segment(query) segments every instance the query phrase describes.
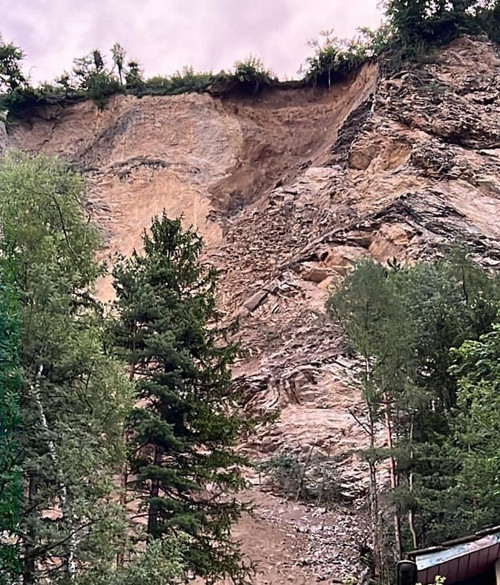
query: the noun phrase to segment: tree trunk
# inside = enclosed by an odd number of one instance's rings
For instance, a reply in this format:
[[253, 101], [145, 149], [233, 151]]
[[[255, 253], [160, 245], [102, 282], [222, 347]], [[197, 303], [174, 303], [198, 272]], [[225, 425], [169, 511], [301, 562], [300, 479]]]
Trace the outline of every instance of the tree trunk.
[[[398, 485], [396, 467], [396, 461], [392, 452], [393, 448], [392, 423], [390, 404], [387, 395], [384, 396], [385, 408], [385, 419], [387, 431], [387, 437], [388, 447], [390, 451], [390, 456], [389, 460], [390, 464], [390, 475], [391, 489], [395, 490]], [[397, 560], [401, 560], [402, 554], [400, 520], [397, 508], [395, 506], [393, 516], [394, 530], [395, 544]]]
[[[122, 485], [122, 491], [120, 495], [120, 503], [122, 507], [126, 512], [127, 508], [127, 497], [128, 475], [128, 462], [126, 458], [122, 467], [121, 481]], [[125, 548], [122, 544], [121, 549], [117, 554], [116, 559], [116, 563], [118, 567], [123, 567], [125, 562]], [[128, 443], [128, 439], [127, 432], [124, 430], [122, 437], [125, 447], [125, 449]]]
[[[127, 498], [129, 471], [129, 467], [127, 447], [129, 438], [126, 424], [125, 422], [122, 437], [125, 450], [125, 459], [122, 468], [121, 478], [122, 490], [120, 497], [120, 503], [125, 511], [127, 510], [127, 505], [128, 503]], [[123, 545], [117, 554], [116, 563], [118, 567], [123, 567], [125, 562], [125, 547]], [[129, 375], [129, 379], [132, 383], [135, 378], [136, 362], [134, 361], [130, 368]], [[135, 354], [135, 344], [133, 350]]]
[[[158, 526], [158, 520], [159, 510], [158, 505], [155, 501], [150, 501], [149, 506], [148, 514], [147, 533], [154, 538], [157, 536]], [[155, 478], [151, 480], [150, 493], [150, 499], [158, 498], [160, 484], [159, 479]], [[155, 445], [154, 450], [154, 466], [160, 466], [162, 461], [162, 453], [160, 447]]]
[[[35, 576], [36, 567], [33, 543], [35, 540], [35, 536], [33, 533], [33, 528], [29, 527], [27, 534], [27, 540], [24, 547], [23, 578], [23, 585], [35, 585], [36, 581]], [[28, 509], [32, 507], [32, 503], [36, 496], [36, 482], [34, 478], [30, 476], [28, 483], [27, 505]]]
[[[56, 470], [56, 476], [61, 487], [60, 496], [61, 509], [64, 519], [67, 521], [69, 534], [68, 542], [65, 547], [66, 551], [66, 572], [70, 581], [73, 581], [76, 575], [76, 566], [75, 555], [77, 542], [75, 532], [75, 518], [73, 508], [64, 479], [61, 473], [54, 441], [48, 440], [48, 447], [49, 455], [53, 463]], [[40, 396], [38, 390], [38, 384], [43, 372], [42, 367], [40, 367], [35, 384], [31, 385], [31, 389], [40, 415], [40, 419], [42, 427], [45, 431], [49, 431], [48, 423]]]
[[[378, 492], [377, 466], [375, 461], [370, 458], [369, 463], [370, 489], [370, 512], [372, 528], [374, 557], [374, 576], [376, 581], [380, 578], [382, 566], [382, 540], [380, 526], [380, 516]], [[371, 449], [373, 458], [373, 453], [376, 447], [375, 434], [375, 419], [371, 405], [369, 406], [370, 449]]]
[[[413, 440], [413, 431], [414, 423], [412, 415], [410, 425], [410, 442], [411, 446], [410, 457], [410, 462], [409, 487], [410, 495], [413, 491], [413, 473], [412, 468], [414, 456], [413, 448], [412, 444]], [[411, 508], [408, 512], [408, 519], [409, 529], [412, 536], [413, 544], [413, 548], [416, 549], [418, 548], [417, 536], [415, 527], [413, 510]]]

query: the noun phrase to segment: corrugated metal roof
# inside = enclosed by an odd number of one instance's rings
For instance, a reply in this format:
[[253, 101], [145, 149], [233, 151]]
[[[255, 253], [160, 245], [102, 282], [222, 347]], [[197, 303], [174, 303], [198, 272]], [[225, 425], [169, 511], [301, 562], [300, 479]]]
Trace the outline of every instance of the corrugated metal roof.
[[484, 531], [474, 536], [453, 541], [446, 547], [444, 542], [441, 546], [414, 552], [410, 554], [417, 564], [418, 576], [419, 581], [423, 583], [432, 583], [437, 575], [446, 577], [446, 584], [450, 585], [479, 575], [487, 571], [500, 557], [500, 527], [495, 527], [494, 532]]

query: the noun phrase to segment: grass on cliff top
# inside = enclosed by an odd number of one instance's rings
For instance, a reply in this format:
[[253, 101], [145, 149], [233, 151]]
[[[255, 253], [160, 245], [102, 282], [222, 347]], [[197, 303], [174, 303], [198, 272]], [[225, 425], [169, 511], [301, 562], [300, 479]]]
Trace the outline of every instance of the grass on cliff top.
[[[0, 109], [8, 110], [10, 117], [20, 117], [43, 105], [63, 105], [68, 102], [91, 98], [102, 110], [112, 95], [127, 94], [139, 97], [173, 95], [194, 92], [208, 92], [222, 96], [233, 94], [256, 94], [267, 88], [280, 88], [316, 86], [330, 88], [332, 84], [346, 79], [368, 60], [381, 58], [384, 74], [391, 74], [408, 65], [426, 59], [435, 48], [449, 42], [462, 34], [486, 34], [493, 42], [500, 42], [500, 0], [474, 0], [446, 5], [428, 0], [387, 0], [385, 4], [385, 23], [376, 30], [360, 29], [355, 37], [348, 40], [335, 37], [332, 31], [323, 31], [317, 40], [309, 42], [312, 52], [299, 71], [301, 78], [294, 82], [282, 82], [264, 66], [261, 60], [252, 56], [237, 62], [229, 72], [195, 72], [190, 66], [172, 75], [146, 78], [137, 62], [131, 61], [125, 66], [123, 48], [117, 44], [112, 49], [113, 67], [106, 67], [104, 56], [97, 50], [80, 59], [76, 59], [72, 75], [65, 73], [53, 83], [33, 87], [25, 80], [12, 86], [0, 76], [0, 86], [10, 90], [0, 96]], [[17, 53], [16, 74], [20, 76], [20, 64], [24, 55], [21, 50], [11, 45], [4, 45]], [[121, 62], [117, 60], [116, 54], [121, 55]], [[2, 70], [0, 53], [0, 75]]]

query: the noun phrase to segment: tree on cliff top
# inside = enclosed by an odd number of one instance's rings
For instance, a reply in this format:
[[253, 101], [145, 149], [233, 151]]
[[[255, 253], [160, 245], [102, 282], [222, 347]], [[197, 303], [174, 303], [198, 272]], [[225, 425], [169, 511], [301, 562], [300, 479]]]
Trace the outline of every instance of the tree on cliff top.
[[27, 80], [22, 72], [21, 65], [24, 55], [23, 51], [18, 47], [10, 43], [4, 43], [1, 33], [0, 35], [0, 92], [12, 91], [26, 84]]
[[500, 4], [499, 0], [424, 0], [386, 0], [385, 5], [385, 14], [390, 25], [394, 36], [393, 40], [398, 44], [403, 51], [407, 51], [410, 55], [418, 51], [423, 45], [434, 44], [442, 45], [452, 40], [462, 33], [487, 33], [493, 40], [497, 40], [498, 34], [493, 25], [498, 22], [500, 15]]

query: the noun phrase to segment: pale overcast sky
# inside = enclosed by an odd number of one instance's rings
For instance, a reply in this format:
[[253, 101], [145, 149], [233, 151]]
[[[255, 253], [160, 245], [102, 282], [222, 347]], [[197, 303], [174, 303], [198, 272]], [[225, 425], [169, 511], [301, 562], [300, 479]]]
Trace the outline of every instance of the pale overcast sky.
[[334, 29], [336, 36], [351, 36], [358, 26], [377, 26], [382, 19], [377, 0], [0, 0], [0, 31], [5, 39], [22, 47], [27, 54], [26, 67], [33, 80], [51, 80], [65, 69], [70, 70], [73, 58], [89, 53], [94, 47], [106, 51], [118, 40], [126, 49], [128, 57], [139, 61], [149, 75], [171, 73], [185, 65], [191, 65], [197, 70], [218, 70], [231, 67], [234, 61], [252, 54], [262, 58], [266, 66], [281, 76], [295, 76], [300, 65], [310, 53], [305, 41], [317, 36], [322, 29]]

